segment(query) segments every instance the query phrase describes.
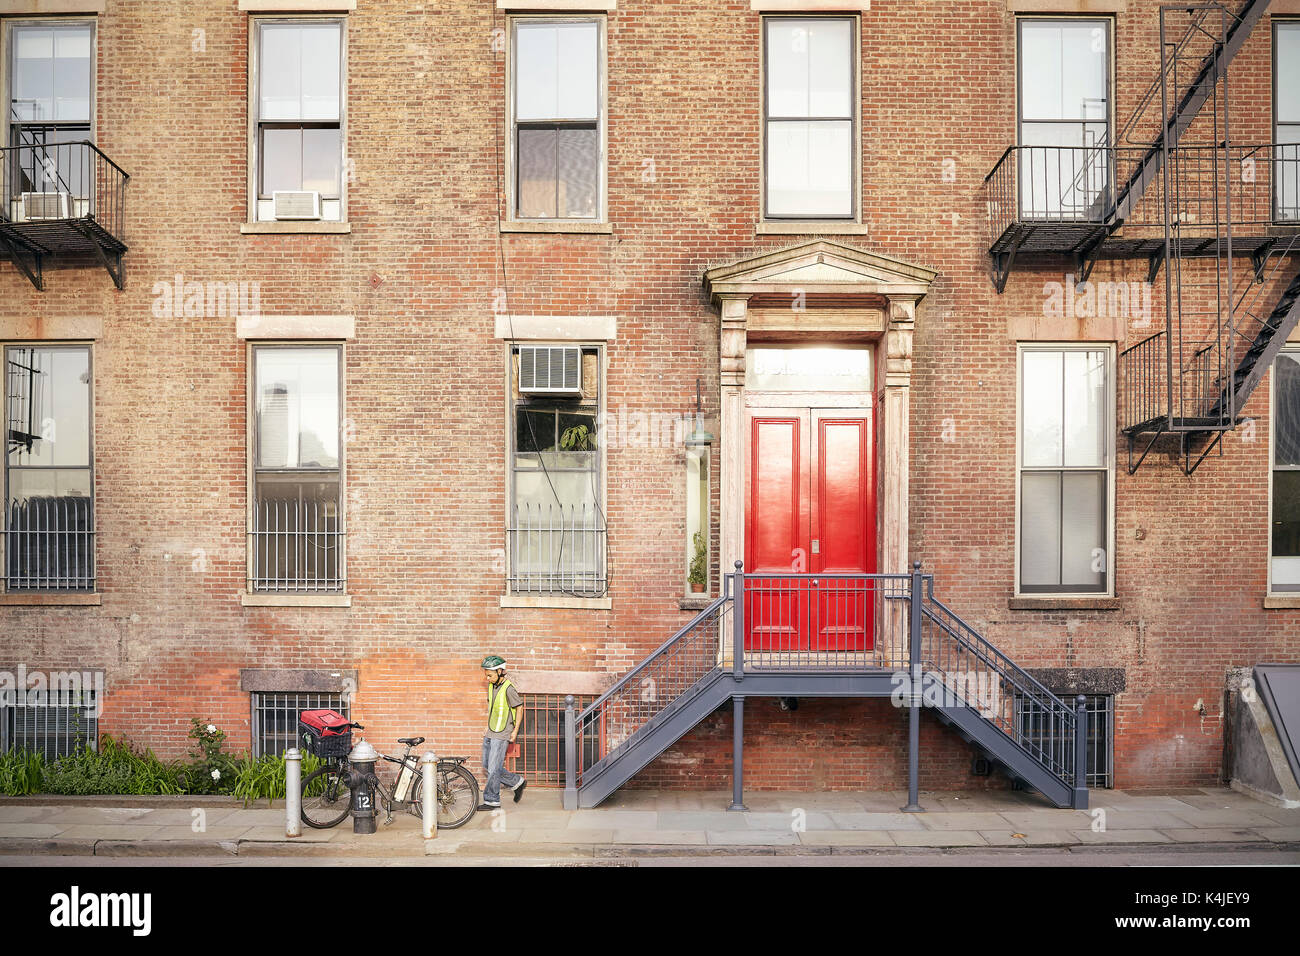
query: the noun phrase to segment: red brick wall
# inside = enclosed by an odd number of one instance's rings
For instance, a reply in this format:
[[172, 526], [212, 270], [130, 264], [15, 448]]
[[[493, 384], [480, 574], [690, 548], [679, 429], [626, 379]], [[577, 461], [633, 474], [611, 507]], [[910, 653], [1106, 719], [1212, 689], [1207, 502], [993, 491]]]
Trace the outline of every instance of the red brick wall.
[[[127, 291], [96, 269], [50, 270], [44, 294], [0, 264], [0, 316], [100, 315], [105, 332], [94, 348], [100, 608], [0, 608], [0, 661], [37, 667], [105, 667], [109, 695], [103, 728], [178, 754], [192, 715], [222, 724], [236, 749], [248, 746], [248, 697], [238, 689], [240, 667], [356, 667], [360, 691], [353, 711], [380, 745], [408, 732], [428, 736], [444, 752], [476, 753], [483, 709], [477, 660], [491, 650], [529, 669], [623, 671], [690, 617], [677, 606], [684, 570], [683, 465], [680, 449], [608, 449], [612, 611], [500, 609], [507, 476], [503, 344], [493, 337], [493, 290], [506, 287], [511, 314], [616, 314], [619, 334], [608, 350], [607, 408], [678, 414], [692, 409], [697, 377], [716, 417], [718, 319], [700, 288], [704, 268], [782, 246], [799, 237], [759, 237], [759, 16], [743, 1], [626, 0], [609, 18], [609, 235], [502, 235], [497, 231], [504, 60], [490, 45], [504, 18], [490, 3], [363, 0], [349, 27], [349, 236], [240, 236], [246, 202], [247, 19], [229, 2], [114, 0], [99, 28], [98, 144], [129, 172]], [[1125, 666], [1128, 690], [1117, 699], [1116, 781], [1121, 787], [1212, 783], [1218, 773], [1224, 669], [1265, 659], [1297, 660], [1297, 612], [1262, 609], [1268, 548], [1267, 391], [1261, 387], [1245, 411], [1262, 419], [1250, 442], [1239, 432], [1190, 479], [1161, 456], [1117, 480], [1117, 610], [1013, 611], [1016, 349], [1009, 322], [1042, 315], [1045, 281], [1063, 281], [1066, 263], [1018, 270], [999, 297], [988, 282], [982, 179], [1015, 136], [1015, 22], [1002, 1], [880, 0], [862, 18], [863, 211], [871, 235], [846, 241], [940, 270], [918, 318], [912, 398], [911, 549], [936, 576], [939, 596], [1025, 666]], [[258, 281], [267, 314], [355, 314], [358, 334], [346, 349], [350, 609], [244, 608], [246, 353], [230, 318], [156, 319], [151, 288], [179, 274], [196, 281]], [[904, 719], [885, 702], [806, 702], [792, 715], [765, 701], [751, 703], [748, 786], [900, 788], [905, 779]], [[710, 719], [646, 771], [638, 785], [725, 786], [729, 772], [729, 716]], [[1118, 112], [1121, 122], [1155, 71], [1155, 2], [1134, 0], [1117, 20]], [[1236, 132], [1264, 137], [1268, 127], [1270, 37], [1265, 20], [1233, 67]], [[965, 745], [927, 719], [923, 783], [937, 787], [975, 786]], [[1094, 279], [1142, 279], [1144, 263], [1100, 263]], [[944, 159], [955, 161], [956, 182], [943, 181]]]

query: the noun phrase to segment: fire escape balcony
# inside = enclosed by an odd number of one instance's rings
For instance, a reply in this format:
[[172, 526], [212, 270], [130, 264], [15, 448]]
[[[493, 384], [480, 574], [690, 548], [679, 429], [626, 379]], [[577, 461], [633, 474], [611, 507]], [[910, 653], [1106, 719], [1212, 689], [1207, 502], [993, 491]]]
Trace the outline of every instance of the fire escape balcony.
[[[1001, 292], [1014, 262], [1065, 257], [1073, 260], [1077, 280], [1085, 282], [1095, 262], [1104, 259], [1146, 259], [1152, 282], [1165, 256], [1165, 196], [1163, 163], [1153, 170], [1150, 148], [1098, 146], [1009, 146], [983, 183], [989, 225], [988, 248], [995, 287]], [[1233, 145], [1176, 145], [1168, 152], [1178, 188], [1170, 191], [1169, 221], [1179, 235], [1181, 256], [1215, 258], [1228, 255], [1250, 257], [1257, 272], [1277, 244], [1300, 232], [1300, 144]]]
[[0, 149], [0, 257], [6, 258], [40, 290], [44, 289], [44, 270], [47, 264], [76, 266], [101, 265], [108, 271], [117, 289], [124, 288], [123, 256], [128, 249], [123, 237], [126, 185], [130, 176], [89, 141], [4, 147]]

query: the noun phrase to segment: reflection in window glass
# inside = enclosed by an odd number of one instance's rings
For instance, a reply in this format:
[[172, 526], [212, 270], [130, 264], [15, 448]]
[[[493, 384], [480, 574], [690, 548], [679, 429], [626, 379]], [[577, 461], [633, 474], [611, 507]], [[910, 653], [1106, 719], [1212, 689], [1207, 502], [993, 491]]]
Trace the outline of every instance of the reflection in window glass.
[[1300, 220], [1300, 21], [1274, 20], [1275, 92], [1276, 123], [1274, 141], [1277, 145], [1275, 185], [1276, 219], [1281, 220]]
[[766, 82], [765, 86], [766, 214], [771, 217], [820, 218], [851, 218], [853, 214], [853, 21], [843, 18], [796, 19], [770, 18], [765, 21]]
[[1271, 555], [1271, 586], [1273, 591], [1300, 591], [1300, 352], [1283, 351], [1278, 357], [1273, 366], [1272, 436], [1273, 452], [1272, 475]]
[[256, 393], [259, 443], [258, 466], [265, 468], [337, 468], [339, 427], [338, 352], [335, 348], [315, 349], [268, 348], [257, 350]]
[[1107, 436], [1112, 428], [1107, 399], [1108, 352], [1098, 350], [1034, 348], [1021, 351], [1020, 580], [1021, 592], [1103, 592], [1107, 589], [1109, 525]]

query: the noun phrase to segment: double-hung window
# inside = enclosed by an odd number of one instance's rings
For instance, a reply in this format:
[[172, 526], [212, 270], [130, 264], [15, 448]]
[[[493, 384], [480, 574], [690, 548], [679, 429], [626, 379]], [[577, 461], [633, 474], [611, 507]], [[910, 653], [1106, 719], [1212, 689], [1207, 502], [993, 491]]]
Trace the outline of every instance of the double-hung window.
[[1272, 381], [1272, 428], [1270, 568], [1269, 583], [1271, 592], [1300, 592], [1300, 351], [1284, 350], [1274, 362]]
[[573, 345], [520, 345], [511, 348], [511, 485], [509, 509], [508, 553], [510, 593], [602, 597], [606, 594], [606, 534], [599, 426], [601, 411], [601, 369], [599, 348]]
[[250, 531], [250, 592], [343, 592], [346, 582], [342, 493], [341, 416], [341, 346], [260, 345], [252, 347], [255, 421]]
[[9, 100], [4, 121], [8, 128], [9, 166], [0, 175], [9, 185], [8, 218], [17, 221], [27, 218], [69, 218], [82, 215], [91, 190], [91, 160], [86, 146], [72, 145], [93, 139], [92, 107], [95, 25], [84, 21], [41, 21], [13, 24], [8, 30]]
[[344, 20], [253, 20], [253, 54], [255, 85], [254, 173], [255, 219], [338, 220], [343, 219]]
[[1274, 20], [1274, 93], [1276, 161], [1275, 183], [1275, 219], [1279, 221], [1300, 221], [1300, 20]]
[[4, 584], [8, 592], [94, 591], [95, 577], [91, 359], [89, 346], [10, 345], [4, 348], [6, 447], [4, 475]]
[[764, 216], [769, 219], [855, 219], [856, 210], [856, 49], [856, 18], [764, 18], [764, 145], [765, 167]]
[[1114, 424], [1111, 394], [1111, 350], [1096, 346], [1033, 346], [1020, 349], [1018, 591], [1024, 594], [1108, 594], [1111, 589], [1112, 441]]
[[1022, 218], [1098, 221], [1105, 216], [1111, 178], [1110, 93], [1110, 21], [1103, 19], [1020, 19], [1019, 24], [1019, 198]]
[[603, 220], [605, 164], [604, 18], [514, 18], [511, 22], [511, 152], [514, 182], [510, 191], [512, 216], [518, 220]]

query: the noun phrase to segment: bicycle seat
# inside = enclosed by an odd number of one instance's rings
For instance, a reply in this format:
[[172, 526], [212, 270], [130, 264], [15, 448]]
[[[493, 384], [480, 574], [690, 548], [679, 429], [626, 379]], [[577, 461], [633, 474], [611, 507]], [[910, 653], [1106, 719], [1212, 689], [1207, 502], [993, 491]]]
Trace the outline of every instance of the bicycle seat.
[[415, 737], [411, 738], [399, 738], [397, 742], [411, 746], [417, 746], [424, 742], [425, 738], [423, 737]]

